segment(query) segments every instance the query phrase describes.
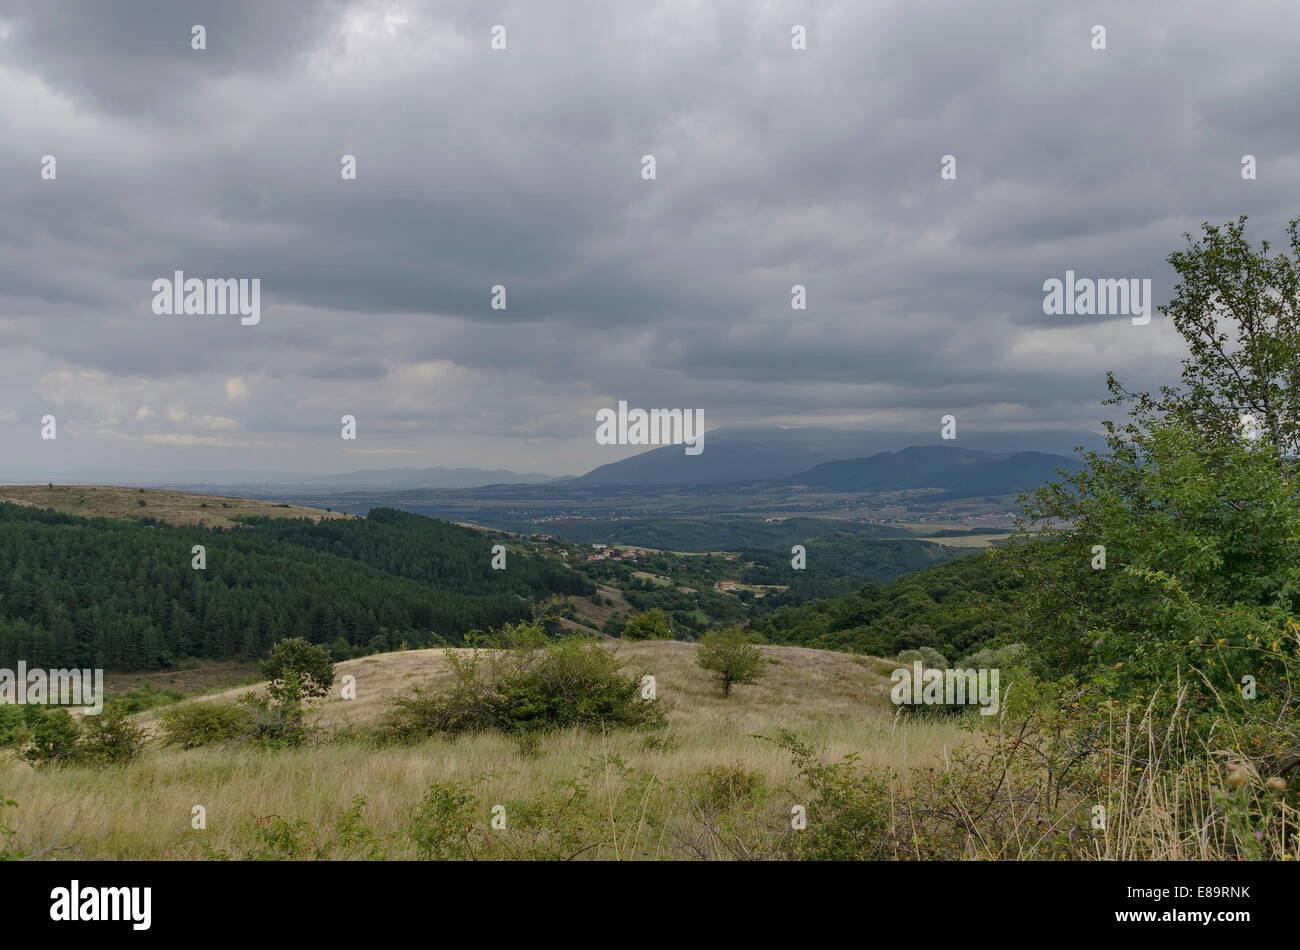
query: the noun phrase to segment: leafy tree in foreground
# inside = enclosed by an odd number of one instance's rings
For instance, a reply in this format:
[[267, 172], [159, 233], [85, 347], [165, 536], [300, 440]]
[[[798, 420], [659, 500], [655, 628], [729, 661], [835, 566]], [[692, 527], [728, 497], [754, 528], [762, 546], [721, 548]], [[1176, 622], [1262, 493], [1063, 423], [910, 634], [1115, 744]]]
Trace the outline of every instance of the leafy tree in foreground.
[[1257, 252], [1246, 239], [1245, 216], [1222, 227], [1205, 224], [1199, 241], [1186, 234], [1188, 248], [1167, 258], [1180, 278], [1170, 303], [1159, 308], [1187, 343], [1188, 355], [1183, 361], [1182, 386], [1161, 388], [1157, 394], [1127, 392], [1112, 373], [1107, 377], [1115, 405], [1128, 404], [1135, 419], [1123, 431], [1134, 436], [1153, 418], [1166, 417], [1201, 433], [1206, 439], [1220, 443], [1237, 441], [1242, 429], [1242, 415], [1250, 416], [1275, 457], [1293, 456], [1300, 441], [1300, 218], [1291, 221], [1287, 230], [1291, 252], [1269, 256], [1270, 244], [1264, 240]]
[[[1272, 662], [1259, 644], [1288, 641], [1268, 633], [1282, 631], [1300, 606], [1300, 569], [1296, 556], [1300, 532], [1299, 482], [1291, 453], [1300, 429], [1300, 301], [1294, 260], [1253, 251], [1243, 237], [1244, 219], [1223, 229], [1206, 225], [1204, 239], [1170, 258], [1182, 279], [1166, 312], [1189, 346], [1181, 387], [1166, 387], [1157, 395], [1128, 393], [1111, 377], [1112, 404], [1128, 404], [1132, 416], [1124, 426], [1108, 423], [1108, 450], [1087, 455], [1086, 469], [1043, 486], [1027, 498], [1019, 541], [1000, 554], [1024, 574], [1029, 628], [1020, 636], [1033, 646], [1036, 665], [1049, 676], [1105, 665], [1130, 681], [1166, 682], [1193, 668], [1226, 688]], [[1293, 250], [1300, 253], [1296, 221], [1289, 227]], [[1242, 415], [1253, 416], [1256, 432], [1242, 425]]]

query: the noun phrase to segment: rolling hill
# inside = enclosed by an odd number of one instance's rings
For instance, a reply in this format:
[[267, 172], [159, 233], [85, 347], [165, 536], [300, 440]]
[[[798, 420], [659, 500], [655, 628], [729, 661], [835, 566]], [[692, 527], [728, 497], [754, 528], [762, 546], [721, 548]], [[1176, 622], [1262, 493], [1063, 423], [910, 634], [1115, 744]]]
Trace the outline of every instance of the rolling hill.
[[0, 485], [0, 501], [20, 506], [50, 509], [87, 518], [149, 518], [166, 524], [217, 527], [233, 527], [241, 517], [256, 516], [275, 518], [306, 518], [316, 521], [353, 518], [357, 516], [314, 508], [235, 497], [174, 491], [97, 485]]
[[[406, 834], [432, 784], [456, 783], [483, 796], [484, 823], [493, 803], [505, 803], [513, 821], [525, 822], [530, 803], [562, 802], [567, 816], [588, 797], [601, 825], [623, 833], [622, 811], [610, 812], [627, 787], [636, 795], [632, 823], [654, 823], [649, 859], [698, 859], [697, 792], [734, 773], [776, 791], [797, 780], [797, 765], [789, 753], [763, 737], [791, 728], [809, 736], [828, 759], [855, 753], [866, 766], [903, 769], [936, 765], [971, 735], [951, 721], [898, 720], [889, 701], [888, 663], [873, 659], [798, 647], [764, 646], [770, 673], [757, 685], [737, 687], [726, 700], [695, 663], [694, 647], [680, 642], [610, 643], [626, 672], [653, 674], [669, 725], [661, 735], [620, 729], [602, 733], [565, 730], [543, 736], [527, 756], [513, 738], [488, 732], [397, 747], [349, 740], [349, 725], [363, 729], [375, 722], [389, 700], [420, 686], [443, 687], [449, 679], [446, 649], [409, 650], [336, 663], [336, 685], [311, 717], [332, 740], [288, 750], [219, 745], [183, 751], [151, 741], [140, 759], [113, 771], [32, 768], [13, 757], [0, 758], [0, 785], [21, 810], [13, 846], [33, 851], [55, 840], [83, 859], [200, 859], [232, 852], [238, 856], [263, 845], [268, 829], [301, 822], [328, 838], [359, 795], [365, 802], [359, 821], [375, 830], [393, 858], [417, 858]], [[789, 797], [775, 792], [761, 808], [763, 826], [789, 827]], [[203, 803], [211, 820], [207, 829], [196, 833], [189, 820], [195, 803]], [[576, 859], [642, 857], [641, 852], [583, 851]], [[189, 701], [197, 704], [233, 700], [256, 685]], [[355, 676], [356, 699], [341, 699], [341, 678]], [[156, 711], [137, 717], [155, 734]], [[340, 847], [331, 857], [368, 857]]]

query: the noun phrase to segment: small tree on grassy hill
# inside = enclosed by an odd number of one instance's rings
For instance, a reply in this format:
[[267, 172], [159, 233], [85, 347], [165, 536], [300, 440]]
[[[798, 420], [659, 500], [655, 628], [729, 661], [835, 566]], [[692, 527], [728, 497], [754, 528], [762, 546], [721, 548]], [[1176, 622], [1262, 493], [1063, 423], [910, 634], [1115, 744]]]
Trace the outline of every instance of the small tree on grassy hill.
[[312, 644], [301, 638], [288, 638], [275, 644], [263, 665], [263, 673], [269, 680], [266, 697], [251, 693], [240, 700], [251, 714], [253, 736], [257, 742], [270, 747], [292, 746], [300, 744], [308, 737], [310, 730], [304, 723], [303, 700], [326, 695], [335, 677], [329, 647]]
[[312, 644], [302, 638], [288, 638], [275, 644], [270, 654], [263, 664], [263, 673], [270, 681], [269, 694], [279, 702], [296, 704], [299, 700], [326, 695], [334, 680], [334, 670], [329, 647]]
[[760, 649], [746, 639], [740, 627], [733, 627], [725, 630], [707, 633], [701, 639], [696, 650], [696, 661], [698, 666], [712, 674], [715, 681], [721, 686], [723, 697], [729, 697], [732, 685], [751, 685], [757, 683], [767, 673], [767, 661]]

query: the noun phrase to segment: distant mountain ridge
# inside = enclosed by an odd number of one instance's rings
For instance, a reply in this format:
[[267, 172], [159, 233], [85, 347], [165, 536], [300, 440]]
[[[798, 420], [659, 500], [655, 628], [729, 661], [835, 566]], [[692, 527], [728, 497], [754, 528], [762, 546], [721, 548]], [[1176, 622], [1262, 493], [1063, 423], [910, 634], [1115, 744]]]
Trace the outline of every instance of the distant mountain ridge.
[[827, 462], [787, 478], [788, 484], [812, 486], [847, 492], [879, 492], [926, 488], [944, 489], [946, 498], [1012, 494], [1032, 490], [1055, 476], [1059, 468], [1072, 473], [1083, 466], [1078, 458], [1040, 452], [992, 453], [947, 446], [913, 446], [898, 452], [883, 452], [868, 457]]
[[427, 468], [405, 467], [331, 474], [253, 470], [163, 471], [147, 476], [137, 472], [88, 470], [78, 467], [71, 467], [58, 471], [35, 471], [23, 473], [23, 477], [7, 476], [16, 483], [92, 483], [108, 485], [145, 486], [177, 490], [200, 491], [229, 488], [328, 489], [414, 490], [419, 489], [466, 489], [501, 484], [538, 485], [556, 481], [558, 477], [535, 472], [519, 473], [510, 470], [439, 466]]
[[[686, 457], [682, 445], [660, 446], [634, 456], [596, 468], [577, 479], [565, 480], [569, 484], [605, 485], [622, 484], [706, 484], [785, 479], [828, 462], [857, 459], [934, 443], [937, 432], [868, 432], [816, 427], [739, 426], [721, 428], [705, 433], [703, 454]], [[1065, 456], [1079, 446], [1092, 450], [1103, 448], [1104, 439], [1090, 431], [1054, 429], [1013, 433], [964, 431], [956, 444], [962, 448], [990, 453], [1013, 454], [1027, 452]]]
[[487, 470], [471, 467], [449, 468], [440, 466], [420, 469], [408, 467], [360, 471], [342, 474], [307, 476], [300, 481], [303, 485], [337, 488], [465, 488], [499, 484], [542, 484], [556, 480], [555, 476], [538, 473], [519, 473], [508, 470], [495, 469]]

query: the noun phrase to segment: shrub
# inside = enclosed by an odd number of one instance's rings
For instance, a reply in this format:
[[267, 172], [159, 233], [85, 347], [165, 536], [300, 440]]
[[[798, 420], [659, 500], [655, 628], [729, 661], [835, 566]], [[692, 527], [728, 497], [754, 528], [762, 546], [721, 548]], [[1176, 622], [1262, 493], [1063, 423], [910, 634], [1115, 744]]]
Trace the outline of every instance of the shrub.
[[255, 821], [253, 831], [256, 847], [236, 855], [215, 849], [208, 842], [203, 845], [204, 857], [210, 860], [254, 860], [258, 861], [356, 859], [373, 861], [386, 859], [388, 855], [382, 836], [362, 821], [362, 813], [368, 801], [362, 796], [355, 796], [350, 807], [344, 811], [335, 822], [332, 835], [324, 835], [318, 821], [310, 823], [304, 819], [289, 820], [278, 816], [263, 816]]
[[329, 648], [312, 644], [301, 637], [283, 639], [275, 644], [263, 665], [263, 673], [270, 682], [269, 693], [278, 702], [295, 703], [302, 699], [326, 695], [334, 680], [333, 662]]
[[726, 630], [706, 633], [697, 646], [696, 655], [697, 665], [710, 673], [721, 688], [723, 697], [729, 696], [733, 685], [751, 685], [758, 682], [766, 673], [767, 661], [758, 647], [746, 640], [738, 626]]
[[296, 702], [278, 701], [273, 697], [254, 694], [247, 694], [239, 700], [249, 719], [251, 740], [268, 748], [281, 748], [301, 745], [311, 734], [311, 728], [306, 724], [303, 707]]
[[696, 796], [701, 807], [721, 811], [731, 810], [739, 806], [756, 804], [765, 797], [766, 787], [762, 775], [738, 764], [734, 766], [722, 766], [706, 768], [701, 774]]
[[82, 734], [75, 748], [74, 760], [78, 763], [94, 766], [105, 766], [123, 764], [136, 758], [142, 750], [146, 740], [144, 732], [129, 716], [125, 708], [104, 709], [100, 715], [83, 717], [81, 729]]
[[0, 748], [11, 746], [18, 744], [26, 737], [27, 733], [25, 719], [21, 708], [14, 704], [0, 704]]
[[947, 659], [937, 650], [930, 647], [920, 647], [922, 648], [904, 650], [897, 655], [898, 662], [904, 664], [911, 664], [919, 660], [922, 664], [924, 669], [945, 669], [949, 666]]
[[791, 753], [799, 772], [804, 800], [796, 803], [806, 808], [805, 824], [784, 842], [789, 856], [806, 860], [883, 860], [897, 856], [891, 847], [891, 805], [889, 779], [880, 773], [860, 771], [855, 754], [848, 755], [838, 762], [825, 764], [818, 761], [812, 748], [789, 731], [780, 731], [774, 741]]
[[482, 799], [473, 788], [490, 777], [484, 774], [470, 783], [436, 782], [425, 792], [406, 834], [419, 857], [426, 860], [504, 859], [508, 860], [569, 861], [580, 857], [614, 860], [660, 856], [666, 830], [661, 816], [672, 804], [672, 789], [651, 775], [633, 769], [617, 756], [607, 755], [588, 761], [578, 777], [559, 781], [553, 790], [540, 791], [529, 799], [494, 802]]
[[[73, 760], [79, 735], [77, 725], [66, 709], [56, 708], [49, 711], [38, 711], [30, 722], [31, 734], [31, 743], [22, 753], [23, 758], [34, 765], [67, 764]], [[32, 711], [36, 711], [39, 707], [31, 706]]]
[[985, 669], [999, 669], [1004, 671], [1027, 665], [1028, 651], [1024, 644], [1015, 643], [999, 647], [982, 649], [963, 659], [958, 665], [962, 668]]
[[106, 708], [101, 714], [83, 716], [80, 724], [62, 707], [47, 711], [35, 706], [28, 706], [28, 743], [21, 757], [35, 766], [60, 765], [81, 765], [101, 767], [129, 762], [140, 754], [145, 743], [145, 734], [123, 708]]
[[121, 709], [128, 714], [134, 714], [160, 706], [178, 702], [185, 698], [185, 692], [171, 688], [159, 688], [150, 684], [125, 692], [106, 696], [105, 703], [106, 708]]
[[439, 782], [432, 784], [421, 799], [408, 834], [421, 860], [461, 860], [472, 858], [474, 854], [473, 836], [475, 829], [476, 796], [468, 788], [453, 782]]
[[[8, 827], [0, 818], [0, 861], [22, 860], [25, 856], [22, 851], [11, 848], [8, 843], [16, 834], [15, 829]], [[17, 807], [17, 803], [4, 797], [4, 795], [0, 793], [0, 810], [9, 807]]]
[[633, 615], [626, 622], [622, 629], [621, 634], [623, 639], [640, 641], [647, 640], [670, 640], [674, 638], [673, 634], [668, 625], [663, 610], [659, 608], [655, 608]]
[[167, 708], [159, 714], [159, 720], [164, 732], [164, 741], [169, 745], [185, 749], [190, 749], [225, 742], [250, 738], [254, 732], [252, 712], [247, 705], [213, 702], [193, 702]]
[[535, 622], [505, 627], [498, 636], [495, 648], [447, 655], [455, 681], [450, 689], [436, 694], [417, 690], [413, 695], [396, 698], [380, 729], [385, 737], [400, 741], [413, 741], [435, 735], [454, 735], [475, 731], [497, 731], [516, 735], [576, 726], [595, 729], [644, 727], [662, 724], [663, 718], [656, 701], [642, 698], [640, 677], [623, 675], [619, 661], [592, 641], [577, 637], [548, 642]]

